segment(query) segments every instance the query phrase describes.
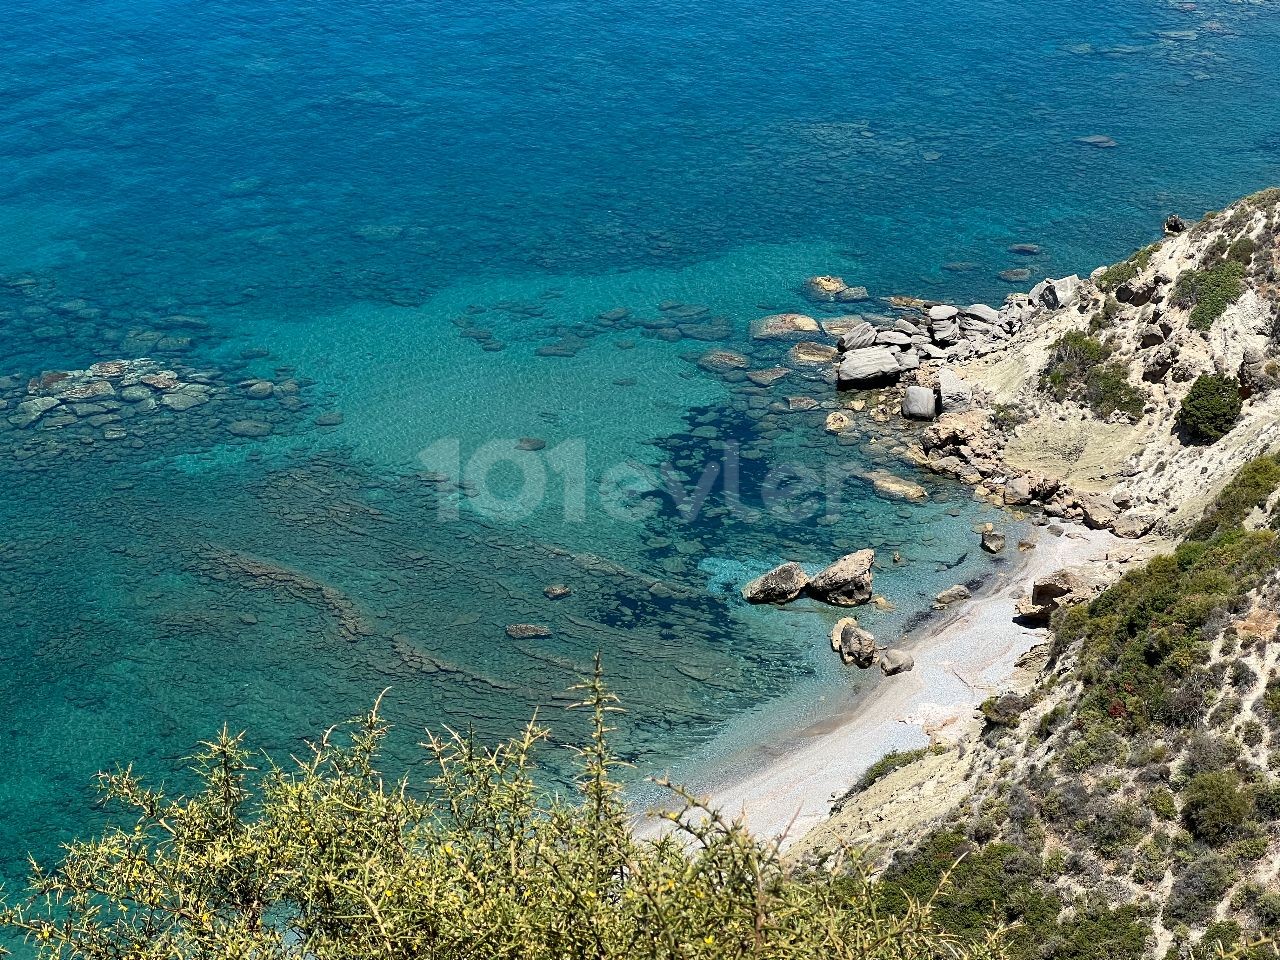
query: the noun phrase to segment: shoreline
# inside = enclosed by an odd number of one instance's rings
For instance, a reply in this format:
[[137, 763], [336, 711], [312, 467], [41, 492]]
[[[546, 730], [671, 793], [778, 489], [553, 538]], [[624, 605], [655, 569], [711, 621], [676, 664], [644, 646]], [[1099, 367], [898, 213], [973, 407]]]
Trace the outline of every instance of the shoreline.
[[1032, 527], [1030, 537], [1036, 546], [990, 576], [974, 596], [928, 618], [916, 629], [928, 632], [897, 645], [916, 657], [915, 669], [897, 676], [879, 678], [874, 687], [791, 733], [746, 747], [724, 757], [697, 791], [709, 805], [728, 817], [741, 816], [750, 830], [762, 838], [779, 840], [784, 849], [829, 818], [832, 803], [847, 792], [869, 766], [893, 750], [918, 748], [934, 742], [954, 743], [970, 729], [969, 721], [978, 705], [1013, 677], [1018, 659], [1049, 636], [1048, 628], [1023, 626], [1013, 620], [1013, 604], [1028, 591], [1031, 581], [1067, 566], [1104, 562], [1111, 549], [1136, 546], [1111, 534], [1070, 524], [1061, 536], [1050, 535], [1044, 527]]

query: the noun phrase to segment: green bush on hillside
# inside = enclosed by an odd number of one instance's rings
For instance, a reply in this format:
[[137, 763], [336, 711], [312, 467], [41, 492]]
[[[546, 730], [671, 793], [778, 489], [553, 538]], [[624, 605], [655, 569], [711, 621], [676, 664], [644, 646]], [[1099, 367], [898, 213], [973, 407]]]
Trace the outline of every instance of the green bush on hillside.
[[1189, 323], [1193, 329], [1208, 330], [1245, 291], [1246, 266], [1237, 260], [1225, 259], [1212, 267], [1185, 271], [1178, 277], [1173, 296], [1174, 303], [1185, 308], [1191, 308]]
[[533, 776], [535, 748], [547, 734], [531, 725], [522, 736], [490, 751], [461, 736], [429, 741], [437, 774], [425, 799], [417, 798], [406, 780], [386, 780], [376, 767], [387, 726], [375, 710], [355, 726], [348, 746], [327, 735], [296, 768], [255, 771], [240, 738], [225, 734], [205, 746], [193, 763], [202, 788], [192, 796], [172, 798], [143, 784], [129, 768], [101, 778], [105, 796], [131, 810], [134, 821], [69, 846], [60, 865], [34, 871], [28, 898], [3, 908], [0, 922], [29, 936], [41, 957], [148, 960], [183, 958], [308, 958], [312, 960], [554, 958], [710, 960], [724, 958], [913, 960], [1001, 958], [1002, 946], [984, 930], [963, 941], [941, 930], [926, 903], [907, 903], [894, 913], [874, 909], [864, 876], [795, 875], [782, 868], [775, 846], [756, 843], [739, 823], [730, 823], [679, 792], [669, 834], [653, 840], [636, 840], [611, 772], [617, 764], [606, 743], [606, 715], [616, 708], [596, 672], [581, 706], [594, 712], [594, 737], [578, 754], [578, 797], [569, 799], [540, 789]]
[[1177, 417], [1177, 425], [1196, 443], [1212, 443], [1226, 435], [1239, 417], [1242, 407], [1239, 381], [1234, 378], [1211, 374], [1199, 376], [1182, 400]]
[[1105, 418], [1118, 411], [1134, 420], [1141, 416], [1146, 400], [1143, 391], [1129, 383], [1127, 369], [1123, 364], [1107, 362], [1113, 351], [1109, 346], [1081, 331], [1068, 331], [1053, 345], [1048, 362], [1041, 375], [1041, 386], [1059, 400], [1069, 400], [1086, 405], [1098, 415]]
[[1252, 796], [1242, 785], [1238, 775], [1231, 771], [1201, 773], [1192, 779], [1184, 792], [1183, 819], [1192, 835], [1209, 843], [1218, 844], [1240, 836], [1253, 813], [1254, 805]]

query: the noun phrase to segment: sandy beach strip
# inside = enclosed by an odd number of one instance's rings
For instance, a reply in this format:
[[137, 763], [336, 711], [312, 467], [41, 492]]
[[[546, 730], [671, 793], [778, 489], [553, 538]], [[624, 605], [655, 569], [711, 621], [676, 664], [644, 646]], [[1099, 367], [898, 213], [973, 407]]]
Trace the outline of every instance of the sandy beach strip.
[[1012, 676], [1017, 659], [1048, 636], [1048, 631], [1017, 624], [1013, 619], [1015, 601], [1027, 593], [1032, 581], [1066, 566], [1105, 561], [1108, 551], [1133, 544], [1105, 531], [1095, 531], [1072, 525], [1059, 537], [1037, 527], [1031, 536], [1036, 547], [1017, 556], [1016, 562], [987, 582], [979, 593], [919, 628], [922, 632], [901, 645], [916, 657], [913, 671], [886, 679], [856, 701], [780, 740], [756, 746], [727, 759], [725, 769], [734, 772], [703, 789], [711, 806], [730, 816], [741, 815], [754, 833], [765, 838], [783, 838], [784, 847], [827, 818], [832, 801], [845, 793], [870, 765], [891, 750], [925, 746], [932, 738], [946, 740], [948, 731], [959, 731], [974, 709]]

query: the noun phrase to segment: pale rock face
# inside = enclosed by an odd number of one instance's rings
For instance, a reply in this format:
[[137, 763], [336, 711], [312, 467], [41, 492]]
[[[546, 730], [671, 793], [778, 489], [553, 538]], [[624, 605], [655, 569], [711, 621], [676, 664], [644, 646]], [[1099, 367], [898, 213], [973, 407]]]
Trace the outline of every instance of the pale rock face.
[[956, 317], [960, 312], [957, 307], [948, 305], [936, 305], [928, 309], [928, 316], [931, 322], [938, 322], [950, 320]]
[[914, 419], [931, 420], [937, 415], [937, 400], [933, 390], [922, 386], [908, 386], [902, 404], [902, 412], [904, 416]]
[[865, 320], [861, 320], [841, 335], [839, 345], [841, 350], [848, 351], [860, 349], [872, 346], [875, 342], [877, 332], [875, 327]]
[[972, 404], [973, 394], [971, 386], [948, 368], [943, 367], [938, 373], [937, 382], [942, 411], [946, 412], [967, 410]]

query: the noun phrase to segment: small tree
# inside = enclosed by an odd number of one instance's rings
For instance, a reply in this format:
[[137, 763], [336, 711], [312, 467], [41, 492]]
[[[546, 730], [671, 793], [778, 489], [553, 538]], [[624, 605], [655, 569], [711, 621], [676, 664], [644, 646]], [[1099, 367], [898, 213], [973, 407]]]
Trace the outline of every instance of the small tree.
[[577, 796], [564, 797], [537, 784], [533, 756], [548, 734], [534, 724], [508, 743], [489, 750], [460, 735], [428, 739], [436, 775], [426, 791], [414, 791], [407, 780], [386, 780], [376, 766], [387, 726], [376, 710], [351, 726], [349, 743], [327, 733], [296, 766], [256, 771], [240, 737], [224, 734], [205, 745], [193, 764], [201, 789], [191, 797], [170, 797], [143, 784], [129, 768], [101, 778], [105, 796], [132, 812], [132, 822], [68, 846], [63, 861], [51, 870], [35, 867], [28, 897], [0, 910], [0, 924], [27, 936], [41, 958], [160, 960], [238, 958], [261, 960], [476, 960], [482, 958], [545, 960], [717, 960], [746, 957], [779, 960], [1002, 960], [1005, 948], [995, 934], [964, 941], [942, 931], [925, 901], [892, 913], [877, 908], [865, 876], [855, 870], [798, 875], [783, 866], [776, 843], [762, 843], [675, 787], [666, 830], [649, 839], [637, 839], [611, 771], [620, 764], [607, 745], [608, 717], [617, 705], [602, 683], [597, 662], [596, 676], [577, 688], [594, 720], [591, 740], [577, 751]]
[[1236, 379], [1213, 374], [1199, 376], [1182, 401], [1177, 418], [1178, 425], [1192, 441], [1199, 443], [1213, 443], [1228, 433], [1238, 418], [1242, 408], [1239, 383]]

